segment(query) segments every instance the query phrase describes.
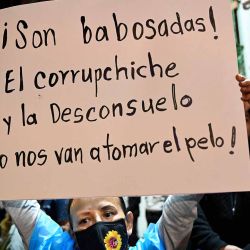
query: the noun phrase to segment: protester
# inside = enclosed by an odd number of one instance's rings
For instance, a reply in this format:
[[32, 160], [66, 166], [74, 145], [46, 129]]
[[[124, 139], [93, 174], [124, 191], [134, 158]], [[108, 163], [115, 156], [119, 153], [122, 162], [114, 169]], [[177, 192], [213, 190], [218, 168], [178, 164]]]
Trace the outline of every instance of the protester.
[[[23, 238], [25, 246], [32, 250], [57, 250], [64, 249], [62, 250], [78, 249], [83, 250], [109, 249], [124, 250], [128, 249], [128, 236], [131, 234], [133, 226], [133, 215], [131, 211], [126, 212], [124, 203], [122, 198], [112, 197], [106, 197], [102, 198], [87, 198], [70, 200], [69, 209], [72, 233], [71, 235], [67, 232], [63, 231], [60, 226], [41, 210], [37, 201], [8, 201], [2, 202], [5, 208], [11, 216]], [[193, 221], [196, 217], [196, 210], [197, 202], [201, 197], [201, 195], [192, 195], [190, 196], [170, 196], [164, 206], [163, 214], [157, 224], [151, 224], [145, 233], [143, 239], [140, 239], [135, 247], [130, 248], [130, 250], [160, 250], [185, 249], [193, 225]]]

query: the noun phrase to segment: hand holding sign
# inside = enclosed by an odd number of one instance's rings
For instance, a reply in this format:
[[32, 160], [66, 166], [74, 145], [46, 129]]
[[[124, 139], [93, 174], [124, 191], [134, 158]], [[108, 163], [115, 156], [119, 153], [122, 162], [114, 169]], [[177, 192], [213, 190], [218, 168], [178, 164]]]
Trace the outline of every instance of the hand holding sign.
[[237, 74], [236, 79], [239, 83], [240, 89], [242, 93], [242, 100], [245, 102], [249, 102], [250, 104], [250, 80], [246, 79], [244, 76], [238, 75]]

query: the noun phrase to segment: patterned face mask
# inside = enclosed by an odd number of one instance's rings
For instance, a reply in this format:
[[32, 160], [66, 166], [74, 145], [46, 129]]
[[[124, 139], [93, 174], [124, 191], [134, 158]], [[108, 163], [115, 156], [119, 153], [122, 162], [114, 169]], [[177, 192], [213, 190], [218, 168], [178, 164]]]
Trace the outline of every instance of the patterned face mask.
[[75, 232], [77, 243], [80, 250], [128, 250], [128, 237], [126, 229], [125, 220], [121, 219], [113, 222], [99, 222], [86, 229], [81, 231]]

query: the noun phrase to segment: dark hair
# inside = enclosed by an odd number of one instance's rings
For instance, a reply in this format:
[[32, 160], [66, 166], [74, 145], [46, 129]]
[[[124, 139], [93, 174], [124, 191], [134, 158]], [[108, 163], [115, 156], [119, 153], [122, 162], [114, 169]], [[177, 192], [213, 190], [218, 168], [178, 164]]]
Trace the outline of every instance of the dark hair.
[[[70, 199], [68, 205], [67, 209], [68, 213], [68, 216], [71, 230], [73, 230], [73, 225], [71, 217], [70, 210], [72, 203], [74, 199]], [[122, 198], [124, 197], [119, 197], [120, 204], [123, 211], [126, 216], [127, 211], [124, 199]]]

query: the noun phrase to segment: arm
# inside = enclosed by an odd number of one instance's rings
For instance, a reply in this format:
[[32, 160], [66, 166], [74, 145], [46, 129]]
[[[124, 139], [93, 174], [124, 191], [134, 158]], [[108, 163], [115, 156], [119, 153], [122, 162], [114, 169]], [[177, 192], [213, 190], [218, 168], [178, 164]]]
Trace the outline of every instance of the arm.
[[43, 250], [47, 249], [54, 250], [70, 250], [74, 249], [74, 241], [71, 237], [67, 232], [63, 232], [62, 228], [40, 209], [40, 206], [37, 201], [26, 200], [28, 201], [4, 201], [3, 204], [4, 207], [11, 216], [22, 238], [26, 248], [30, 250]]
[[159, 233], [160, 237], [164, 242], [167, 250], [171, 250], [186, 249], [187, 244], [193, 227], [193, 223], [197, 216], [197, 204], [203, 195], [185, 195], [183, 196], [170, 196], [165, 203], [162, 216], [159, 221]]
[[21, 235], [26, 248], [28, 248], [31, 236], [33, 231], [36, 224], [37, 218], [40, 216], [41, 212], [40, 207], [37, 201], [33, 201], [30, 200], [26, 201], [3, 201], [2, 204], [3, 206], [10, 215], [14, 223], [17, 227], [20, 234]]

